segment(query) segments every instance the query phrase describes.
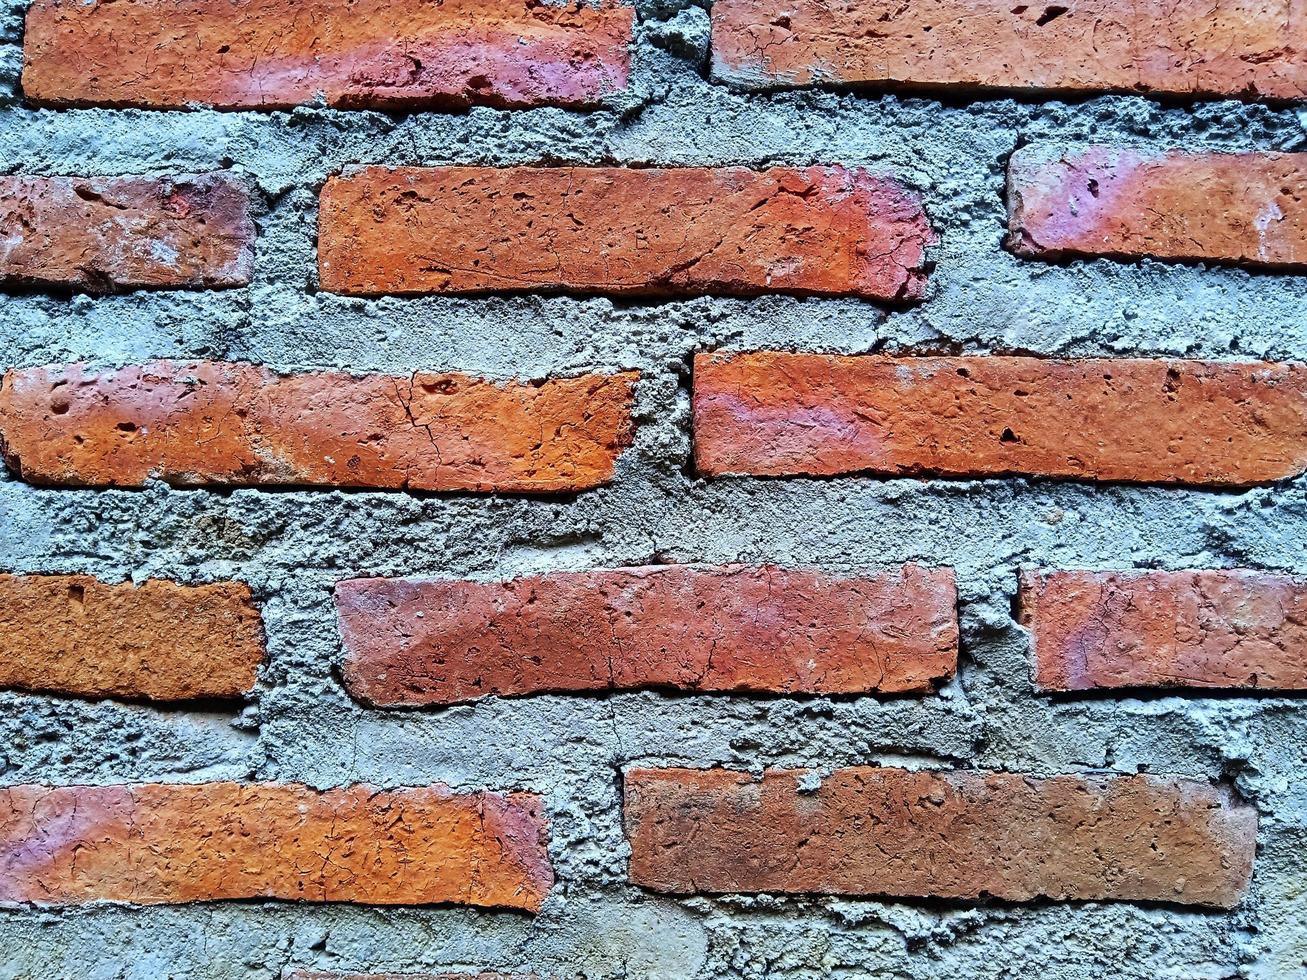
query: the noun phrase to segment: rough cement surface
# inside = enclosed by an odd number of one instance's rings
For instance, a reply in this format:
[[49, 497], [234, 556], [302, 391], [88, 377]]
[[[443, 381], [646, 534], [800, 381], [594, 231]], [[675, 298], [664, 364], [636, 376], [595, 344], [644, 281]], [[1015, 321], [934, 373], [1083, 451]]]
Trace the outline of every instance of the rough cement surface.
[[[247, 580], [264, 606], [270, 653], [250, 708], [228, 715], [0, 694], [0, 778], [7, 783], [101, 784], [133, 780], [300, 779], [322, 788], [357, 781], [542, 792], [558, 883], [538, 917], [440, 907], [395, 910], [250, 902], [169, 908], [0, 911], [0, 977], [274, 978], [285, 964], [337, 969], [524, 969], [567, 978], [1000, 978], [1279, 978], [1307, 975], [1302, 861], [1307, 849], [1307, 706], [1295, 697], [1042, 697], [1031, 688], [1026, 635], [1012, 617], [1019, 568], [1249, 567], [1307, 574], [1307, 479], [1242, 494], [1034, 481], [698, 480], [688, 476], [688, 358], [694, 350], [777, 346], [802, 350], [1300, 359], [1307, 357], [1307, 278], [1148, 262], [1023, 263], [1004, 251], [1003, 168], [1010, 152], [1031, 141], [1287, 151], [1307, 147], [1307, 112], [1219, 102], [1181, 108], [1129, 97], [1042, 104], [998, 99], [954, 104], [830, 93], [739, 96], [701, 79], [707, 12], [682, 0], [643, 1], [633, 92], [591, 115], [552, 110], [401, 117], [310, 108], [288, 113], [28, 111], [14, 98], [22, 4], [0, 7], [0, 171], [50, 174], [199, 172], [229, 166], [259, 187], [256, 278], [247, 290], [63, 299], [32, 292], [0, 302], [0, 351], [6, 367], [79, 359], [110, 366], [155, 357], [247, 359], [283, 369], [459, 370], [499, 377], [639, 368], [636, 445], [620, 459], [615, 485], [560, 501], [366, 493], [39, 490], [0, 474], [0, 572], [85, 572], [109, 579]], [[758, 771], [767, 765], [973, 767], [1037, 773], [1142, 771], [1227, 780], [1260, 811], [1259, 850], [1250, 897], [1230, 914], [1093, 902], [1023, 906], [785, 898], [661, 899], [628, 887], [619, 794], [622, 766], [719, 764]], [[918, 190], [942, 239], [924, 304], [889, 314], [868, 303], [786, 298], [628, 303], [589, 298], [346, 299], [317, 292], [314, 247], [317, 192], [328, 175], [357, 164], [827, 164], [867, 165]], [[963, 653], [959, 678], [935, 697], [810, 699], [673, 696], [650, 693], [495, 700], [443, 710], [365, 711], [343, 693], [331, 585], [345, 577], [401, 574], [483, 578], [657, 561], [801, 563], [841, 572], [913, 562], [957, 567]]]

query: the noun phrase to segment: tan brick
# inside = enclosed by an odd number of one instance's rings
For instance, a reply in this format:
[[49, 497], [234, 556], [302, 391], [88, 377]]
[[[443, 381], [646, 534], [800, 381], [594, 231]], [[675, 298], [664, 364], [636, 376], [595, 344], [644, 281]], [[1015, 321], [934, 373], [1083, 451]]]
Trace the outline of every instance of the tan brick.
[[165, 581], [108, 585], [86, 575], [0, 575], [0, 687], [92, 697], [117, 697], [171, 701], [201, 698], [236, 698], [252, 689], [264, 650], [260, 615], [245, 584], [230, 582], [188, 587]]
[[294, 784], [211, 783], [192, 785], [73, 786], [56, 788], [28, 785], [0, 788], [0, 902], [61, 906], [104, 901], [147, 905], [258, 898], [396, 905], [451, 903], [538, 910], [553, 882], [538, 797], [531, 794], [455, 793], [441, 786], [383, 791], [367, 786], [321, 791]]

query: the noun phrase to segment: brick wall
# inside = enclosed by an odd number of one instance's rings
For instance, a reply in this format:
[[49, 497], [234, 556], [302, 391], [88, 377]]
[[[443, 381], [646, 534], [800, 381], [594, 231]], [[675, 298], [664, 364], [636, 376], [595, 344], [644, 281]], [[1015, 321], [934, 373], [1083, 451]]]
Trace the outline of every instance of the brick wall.
[[1306, 976], [1307, 716], [1307, 177], [1305, 13], [1263, 4], [650, 0], [9, 0], [0, 32], [0, 977], [711, 979]]

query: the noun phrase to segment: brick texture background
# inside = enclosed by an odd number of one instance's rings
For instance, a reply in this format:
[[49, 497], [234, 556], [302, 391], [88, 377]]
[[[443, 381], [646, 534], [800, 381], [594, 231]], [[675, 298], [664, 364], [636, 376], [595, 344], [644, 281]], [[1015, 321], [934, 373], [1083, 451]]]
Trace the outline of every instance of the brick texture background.
[[0, 0], [0, 977], [711, 980], [1307, 977], [1307, 712], [1307, 248], [1302, 11], [1260, 2], [1015, 4], [799, 0]]

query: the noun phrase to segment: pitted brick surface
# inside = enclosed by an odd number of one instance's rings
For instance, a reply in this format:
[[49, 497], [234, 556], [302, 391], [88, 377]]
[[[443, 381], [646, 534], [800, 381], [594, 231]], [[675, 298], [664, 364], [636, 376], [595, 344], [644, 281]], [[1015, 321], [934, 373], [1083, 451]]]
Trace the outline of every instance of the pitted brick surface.
[[99, 293], [138, 288], [217, 288], [247, 285], [253, 274], [256, 228], [250, 217], [248, 188], [234, 177], [214, 174], [163, 178], [0, 176], [0, 284], [11, 286], [63, 287]]
[[918, 198], [892, 179], [840, 166], [755, 170], [743, 168], [369, 168], [329, 181], [322, 195], [320, 225], [320, 276], [324, 290], [361, 295], [541, 290], [628, 295], [752, 294], [790, 292], [898, 301], [921, 298], [927, 280], [925, 249], [936, 240]]
[[1119, 687], [1171, 687], [1307, 689], [1307, 580], [1248, 570], [1098, 572], [1048, 570], [1023, 573], [1020, 597], [1022, 622], [1031, 632], [1034, 674], [1037, 685], [1047, 690], [1072, 691]]
[[31, 482], [54, 485], [135, 487], [155, 478], [179, 486], [300, 486], [427, 490], [563, 492], [586, 489], [608, 481], [619, 452], [629, 443], [633, 374], [593, 375], [534, 383], [489, 381], [460, 374], [416, 373], [410, 377], [312, 372], [284, 376], [254, 365], [212, 362], [158, 362], [98, 372], [78, 365], [10, 371], [0, 389], [0, 446], [11, 469]]
[[1123, 359], [1063, 361], [1018, 357], [902, 358], [765, 352], [753, 354], [699, 354], [694, 361], [695, 462], [701, 474], [826, 475], [858, 473], [992, 477], [1017, 474], [1096, 480], [1227, 486], [1259, 484], [1294, 476], [1307, 469], [1307, 373], [1300, 365]]
[[1153, 900], [1229, 908], [1238, 903], [1251, 878], [1257, 828], [1256, 812], [1208, 784], [1147, 776], [1030, 778], [1006, 773], [909, 771], [899, 769], [849, 768], [825, 775], [816, 790], [806, 788], [802, 770], [771, 770], [759, 782], [748, 774], [721, 770], [632, 770], [626, 774], [626, 824], [632, 848], [631, 877], [636, 884], [670, 893], [765, 892], [1032, 900], [1037, 898]]
[[628, 6], [606, 2], [598, 8], [574, 2], [556, 5], [518, 0], [94, 0], [35, 0], [27, 18], [23, 88], [27, 97], [40, 104], [60, 107], [101, 105], [175, 109], [195, 103], [223, 108], [286, 108], [314, 101], [321, 94], [333, 107], [382, 109], [463, 108], [472, 105], [519, 107], [536, 105], [589, 106], [627, 85], [633, 14]]
[[291, 783], [49, 787], [28, 785], [0, 788], [0, 901], [57, 906], [107, 901], [149, 905], [254, 898], [395, 905], [447, 902], [537, 911], [553, 882], [538, 797], [531, 794], [455, 793], [441, 786], [383, 791], [366, 785], [321, 792]]
[[1125, 259], [1147, 257], [1178, 260], [1210, 260], [1291, 272], [1307, 269], [1307, 217], [1302, 200], [1307, 194], [1307, 154], [1260, 153], [1228, 154], [1172, 152], [1165, 155], [1104, 146], [1062, 151], [1041, 145], [1018, 150], [1008, 166], [1009, 247], [1023, 257], [1052, 259], [1103, 256]]
[[1048, 94], [1107, 92], [1166, 94], [1180, 96], [1297, 99], [1307, 96], [1307, 70], [1297, 46], [1307, 27], [1307, 14], [1297, 6], [1245, 0], [1214, 4], [1192, 0], [1079, 0], [1074, 4], [1005, 3], [983, 0], [716, 0], [712, 7], [714, 77], [744, 88], [780, 88], [825, 83], [991, 92], [1031, 90]]
[[84, 575], [0, 575], [0, 687], [98, 697], [121, 697], [168, 701], [202, 698], [236, 698], [251, 690], [264, 651], [260, 615], [245, 584], [230, 582], [190, 587], [158, 580], [110, 585]]

